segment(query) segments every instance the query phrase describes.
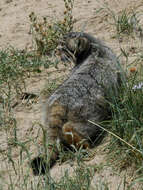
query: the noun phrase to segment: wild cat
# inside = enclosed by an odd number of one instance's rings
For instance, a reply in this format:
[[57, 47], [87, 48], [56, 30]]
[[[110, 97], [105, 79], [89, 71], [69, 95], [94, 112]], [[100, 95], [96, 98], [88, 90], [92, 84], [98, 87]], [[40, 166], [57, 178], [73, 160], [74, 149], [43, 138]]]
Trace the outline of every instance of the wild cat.
[[45, 133], [47, 151], [33, 159], [31, 163], [32, 168], [35, 175], [42, 174], [46, 172], [46, 166], [49, 162], [50, 167], [57, 158], [58, 154], [57, 141], [63, 144], [69, 145], [73, 145], [77, 148], [81, 147], [85, 148], [89, 148], [94, 146], [98, 138], [102, 131], [99, 127], [88, 122], [88, 120], [98, 123], [107, 119], [109, 115], [109, 106], [108, 102], [111, 96], [116, 96], [118, 93], [118, 89], [120, 85], [119, 74], [120, 65], [116, 56], [112, 51], [112, 50], [99, 40], [90, 35], [86, 33], [80, 32], [70, 32], [64, 36], [58, 48], [58, 53], [62, 60], [70, 61], [74, 63], [74, 66], [68, 77], [55, 91], [46, 101], [44, 121]]

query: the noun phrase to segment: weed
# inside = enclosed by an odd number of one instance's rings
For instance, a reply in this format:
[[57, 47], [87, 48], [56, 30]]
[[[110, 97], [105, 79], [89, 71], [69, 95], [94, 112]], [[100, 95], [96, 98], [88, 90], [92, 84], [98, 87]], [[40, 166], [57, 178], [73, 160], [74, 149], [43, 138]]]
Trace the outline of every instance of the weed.
[[143, 107], [143, 98], [142, 100], [143, 93], [142, 88], [138, 89], [134, 88], [140, 82], [136, 72], [132, 72], [127, 82], [123, 84], [120, 91], [119, 97], [118, 101], [117, 98], [112, 105], [111, 103], [113, 119], [111, 124], [112, 128], [112, 132], [119, 136], [119, 137], [133, 146], [134, 148], [128, 146], [127, 147], [125, 143], [118, 139], [114, 137], [111, 141], [111, 151], [113, 154], [114, 150], [117, 154], [118, 161], [120, 162], [122, 168], [126, 167], [132, 164], [132, 163], [136, 163], [137, 168], [138, 167], [142, 167], [143, 153], [143, 140], [142, 142], [143, 136], [143, 111], [142, 113]]
[[41, 72], [41, 66], [45, 66], [46, 64], [46, 67], [50, 65], [50, 62], [47, 62], [47, 59], [40, 59], [39, 57], [35, 56], [34, 52], [28, 52], [25, 50], [17, 50], [11, 47], [4, 50], [0, 50], [0, 95], [1, 93], [0, 100], [0, 122], [1, 130], [3, 125], [5, 129], [5, 130], [13, 126], [13, 121], [15, 120], [13, 114], [13, 109], [17, 103], [17, 102], [20, 96], [21, 98], [23, 94], [26, 90], [26, 83], [25, 81], [29, 79], [32, 73], [37, 73]]
[[53, 178], [52, 179], [49, 173], [46, 177], [46, 180], [48, 177], [48, 179], [45, 184], [46, 189], [69, 190], [87, 190], [91, 189], [91, 181], [94, 174], [94, 167], [86, 166], [81, 160], [80, 165], [76, 166], [73, 167], [72, 171], [68, 169], [66, 169], [59, 181], [56, 182]]
[[39, 20], [33, 11], [29, 16], [31, 23], [31, 32], [35, 42], [36, 43], [37, 53], [40, 55], [50, 54], [56, 48], [58, 44], [59, 39], [65, 34], [73, 29], [74, 20], [72, 15], [72, 11], [74, 2], [74, 0], [64, 0], [65, 7], [64, 16], [63, 20], [55, 21], [51, 23], [51, 22], [47, 20], [47, 17], [43, 17], [42, 21], [39, 21]]
[[[87, 190], [92, 189], [103, 190], [109, 190], [109, 184], [102, 180], [95, 184], [94, 188], [91, 187], [91, 181], [95, 172], [95, 169], [100, 170], [99, 166], [86, 166], [83, 161], [89, 156], [87, 152], [81, 148], [82, 149], [77, 150], [73, 147], [74, 151], [68, 150], [68, 152], [61, 149], [58, 162], [60, 164], [68, 160], [73, 168], [73, 173], [66, 170], [62, 178], [58, 181], [51, 177], [50, 173], [48, 171], [45, 177], [33, 177], [28, 166], [28, 163], [31, 159], [31, 151], [29, 148], [33, 142], [36, 147], [40, 147], [37, 141], [39, 134], [38, 130], [36, 139], [33, 133], [33, 128], [28, 130], [30, 134], [25, 141], [20, 140], [17, 135], [17, 122], [13, 114], [13, 103], [17, 95], [22, 94], [26, 89], [26, 82], [33, 73], [42, 73], [41, 65], [45, 68], [49, 68], [50, 65], [57, 67], [58, 63], [40, 55], [52, 54], [50, 53], [56, 48], [59, 39], [66, 33], [73, 29], [74, 20], [72, 14], [74, 0], [64, 0], [65, 5], [64, 18], [62, 21], [56, 21], [51, 24], [47, 17], [43, 17], [42, 21], [38, 20], [37, 16], [33, 13], [30, 14], [31, 27], [31, 31], [36, 44], [36, 52], [28, 52], [25, 50], [20, 51], [13, 48], [9, 48], [5, 50], [0, 50], [0, 126], [2, 131], [4, 129], [6, 136], [6, 150], [0, 150], [1, 167], [0, 178], [0, 189], [9, 189], [13, 190], [20, 189], [30, 189], [37, 190], [41, 189], [64, 190]], [[112, 133], [117, 135], [121, 138], [118, 138], [114, 135], [111, 139], [109, 148], [113, 160], [122, 170], [135, 162], [138, 169], [138, 173], [141, 173], [143, 169], [142, 163], [143, 155], [143, 115], [142, 111], [143, 107], [143, 102], [142, 98], [143, 94], [142, 85], [142, 79], [137, 76], [138, 71], [135, 67], [131, 67], [130, 70], [131, 75], [127, 82], [122, 85], [118, 99], [114, 99], [113, 103], [111, 104], [113, 119], [110, 123]], [[126, 9], [117, 16], [110, 10], [109, 11], [113, 17], [115, 27], [118, 35], [125, 34], [130, 35], [138, 25], [138, 21], [135, 13], [128, 14]], [[50, 95], [60, 82], [59, 79], [49, 81], [42, 93]], [[130, 184], [130, 188], [137, 182], [143, 182], [143, 177], [141, 176]], [[142, 61], [142, 55], [134, 61], [141, 64]], [[128, 55], [122, 48], [122, 52], [126, 58], [126, 62], [128, 62]], [[16, 159], [13, 155], [14, 151], [19, 155]], [[118, 185], [116, 189], [120, 189], [120, 185]], [[133, 146], [128, 146], [129, 143]], [[73, 167], [75, 163], [76, 168]]]
[[135, 28], [135, 25], [139, 24], [138, 23], [136, 16], [136, 14], [135, 13], [131, 14], [128, 14], [126, 10], [123, 10], [119, 16], [115, 17], [115, 22], [116, 30], [119, 35], [122, 33], [122, 34], [126, 34], [128, 35], [132, 34]]
[[125, 9], [123, 9], [119, 14], [115, 13], [112, 9], [111, 10], [107, 3], [104, 2], [102, 6], [103, 7], [99, 9], [99, 12], [103, 10], [109, 15], [110, 15], [113, 21], [113, 23], [109, 23], [115, 26], [116, 30], [116, 37], [120, 37], [122, 35], [129, 35], [133, 37], [135, 35], [133, 35], [134, 33], [138, 35], [139, 35], [140, 38], [142, 38], [142, 29], [140, 25], [140, 18], [139, 20], [140, 15], [137, 12], [131, 11], [130, 12]]

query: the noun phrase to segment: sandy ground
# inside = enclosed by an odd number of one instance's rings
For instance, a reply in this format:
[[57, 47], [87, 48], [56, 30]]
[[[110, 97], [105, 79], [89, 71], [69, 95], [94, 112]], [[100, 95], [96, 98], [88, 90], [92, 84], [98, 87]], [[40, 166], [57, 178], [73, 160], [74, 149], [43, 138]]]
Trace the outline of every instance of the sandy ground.
[[[137, 33], [134, 39], [125, 37], [119, 41], [115, 36], [115, 27], [113, 18], [110, 11], [111, 10], [116, 14], [114, 15], [119, 15], [123, 9], [126, 9], [129, 13], [133, 11], [139, 12], [143, 11], [143, 4], [142, 0], [119, 0], [121, 1], [113, 0], [102, 0], [98, 1], [94, 0], [76, 0], [74, 5], [73, 14], [76, 20], [75, 26], [76, 30], [82, 30], [88, 32], [97, 37], [103, 40], [109, 46], [114, 49], [117, 55], [120, 55], [120, 47], [125, 48], [129, 55], [130, 59], [134, 58], [135, 54], [129, 51], [133, 47], [138, 48], [142, 48], [141, 36]], [[48, 16], [50, 20], [57, 18], [61, 18], [63, 16], [64, 4], [62, 0], [4, 0], [0, 0], [0, 48], [4, 48], [12, 45], [13, 46], [22, 49], [26, 47], [28, 48], [32, 48], [32, 38], [29, 34], [30, 27], [29, 14], [33, 11], [36, 15], [41, 16]], [[41, 122], [42, 114], [40, 101], [37, 101], [36, 103], [26, 109], [22, 105], [15, 108], [14, 113], [17, 119], [18, 126], [18, 130], [17, 132], [20, 140], [26, 140], [31, 135], [38, 135], [38, 124], [34, 124], [40, 122]], [[126, 171], [121, 172], [120, 175], [115, 172], [110, 166], [106, 167], [97, 174], [96, 172], [91, 185], [95, 186], [99, 181], [107, 181], [109, 184], [109, 190], [116, 190], [118, 186], [116, 185], [121, 183], [120, 189], [123, 190], [123, 179], [126, 173], [128, 183], [132, 182], [131, 181], [130, 176], [130, 168]], [[48, 78], [48, 72], [32, 78], [27, 82], [27, 90], [33, 93], [39, 94], [45, 84], [45, 82]], [[106, 156], [104, 152], [105, 141], [97, 148], [97, 152], [95, 158], [88, 163], [90, 164], [106, 165]], [[55, 178], [59, 179], [66, 168], [72, 171], [71, 165], [66, 164], [60, 166], [58, 164], [51, 169], [51, 175]], [[7, 147], [7, 137], [0, 131], [0, 137], [4, 140], [0, 140], [0, 147], [2, 151], [5, 151]], [[9, 167], [2, 164], [2, 168], [0, 172], [5, 175], [10, 170]], [[19, 158], [19, 152], [14, 151], [14, 158], [17, 159]], [[140, 24], [143, 23], [143, 16], [140, 14]], [[107, 11], [107, 5], [111, 9]], [[35, 148], [29, 147], [31, 151]]]

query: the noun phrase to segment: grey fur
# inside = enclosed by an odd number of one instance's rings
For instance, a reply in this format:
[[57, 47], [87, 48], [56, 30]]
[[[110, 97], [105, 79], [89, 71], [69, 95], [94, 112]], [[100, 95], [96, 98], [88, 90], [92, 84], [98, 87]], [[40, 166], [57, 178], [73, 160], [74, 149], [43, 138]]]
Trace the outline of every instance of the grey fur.
[[[101, 131], [97, 126], [95, 126], [87, 121], [90, 120], [98, 123], [107, 119], [109, 115], [109, 107], [108, 102], [111, 98], [111, 96], [115, 96], [118, 94], [119, 82], [119, 72], [120, 66], [118, 60], [116, 56], [110, 48], [105, 45], [99, 40], [86, 33], [75, 32], [71, 32], [66, 35], [63, 40], [59, 49], [60, 55], [66, 59], [73, 61], [75, 65], [72, 70], [68, 77], [55, 91], [49, 98], [46, 103], [45, 110], [45, 120], [44, 124], [47, 137], [47, 143], [55, 143], [58, 138], [62, 142], [68, 143], [64, 137], [63, 130], [64, 126], [72, 126], [75, 132], [89, 143], [89, 146], [93, 146]], [[56, 159], [55, 154], [59, 154], [57, 151], [51, 159]], [[54, 111], [54, 106], [56, 108]], [[75, 41], [75, 45], [73, 45]]]

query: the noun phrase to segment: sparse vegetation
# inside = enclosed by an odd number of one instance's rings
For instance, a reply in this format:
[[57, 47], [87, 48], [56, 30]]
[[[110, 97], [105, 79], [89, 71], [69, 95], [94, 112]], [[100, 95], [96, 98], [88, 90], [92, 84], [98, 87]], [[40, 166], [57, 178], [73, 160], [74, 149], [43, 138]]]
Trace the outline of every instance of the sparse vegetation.
[[117, 154], [116, 161], [118, 160], [120, 164], [120, 168], [125, 168], [131, 165], [136, 163], [136, 167], [141, 171], [143, 171], [142, 160], [143, 162], [143, 127], [142, 129], [143, 123], [143, 111], [142, 113], [143, 108], [143, 104], [142, 99], [143, 93], [141, 84], [142, 78], [142, 72], [140, 69], [140, 73], [134, 66], [130, 70], [130, 75], [126, 84], [124, 82], [120, 90], [119, 99], [115, 99], [114, 103], [115, 104], [111, 105], [113, 113], [112, 112], [113, 118], [111, 124], [112, 128], [112, 132], [119, 136], [119, 137], [123, 139], [128, 143], [132, 145], [134, 147], [131, 147], [126, 144], [120, 140], [114, 137], [113, 138], [111, 142], [111, 147], [110, 151], [114, 154], [115, 153]]
[[72, 31], [73, 27], [73, 25], [75, 21], [73, 17], [72, 12], [74, 1], [75, 0], [64, 0], [65, 8], [65, 10], [63, 14], [64, 16], [63, 20], [53, 21], [49, 21], [47, 17], [43, 17], [41, 22], [38, 18], [33, 11], [29, 16], [31, 23], [31, 33], [33, 36], [35, 43], [36, 41], [36, 46], [38, 54], [41, 55], [50, 54], [56, 47], [60, 38], [66, 33]]
[[102, 11], [106, 12], [112, 18], [112, 22], [110, 24], [114, 26], [116, 30], [116, 33], [114, 37], [118, 37], [119, 39], [124, 36], [129, 37], [129, 36], [134, 37], [136, 35], [141, 38], [142, 38], [142, 28], [140, 22], [140, 14], [133, 10], [131, 11], [126, 10], [128, 9], [124, 9], [120, 12], [118, 14], [116, 13], [111, 9], [110, 8], [106, 2], [105, 1], [99, 12]]
[[133, 12], [132, 14], [127, 12], [126, 10], [123, 10], [120, 15], [115, 16], [113, 17], [114, 19], [115, 24], [117, 33], [118, 35], [123, 34], [130, 35], [137, 29], [138, 23], [139, 22], [135, 13]]
[[25, 80], [30, 77], [31, 73], [37, 73], [41, 72], [41, 66], [45, 65], [46, 63], [45, 62], [47, 61], [38, 58], [34, 53], [25, 51], [17, 50], [11, 47], [11, 48], [6, 49], [0, 51], [0, 84], [1, 104], [1, 111], [0, 109], [1, 115], [1, 124], [3, 125], [7, 123], [9, 116], [11, 119], [12, 108], [15, 107], [18, 98], [22, 98], [22, 93], [26, 91]]
[[[51, 55], [53, 51], [56, 47], [60, 38], [66, 33], [72, 30], [75, 21], [72, 14], [74, 0], [63, 0], [65, 5], [64, 17], [63, 20], [55, 20], [51, 22], [47, 17], [43, 17], [41, 21], [34, 12], [29, 15], [31, 23], [31, 28], [30, 32], [33, 37], [36, 47], [34, 51], [20, 50], [11, 47], [4, 50], [0, 50], [0, 129], [1, 135], [6, 136], [4, 145], [1, 146], [0, 151], [0, 156], [2, 164], [0, 175], [0, 189], [3, 190], [7, 189], [12, 190], [20, 189], [45, 190], [100, 190], [109, 190], [109, 184], [100, 180], [95, 182], [94, 187], [92, 187], [92, 182], [95, 172], [97, 172], [99, 166], [94, 165], [88, 166], [84, 163], [85, 158], [89, 157], [88, 152], [82, 149], [78, 150], [70, 151], [61, 150], [58, 161], [59, 163], [68, 162], [74, 168], [71, 173], [67, 169], [61, 179], [57, 181], [51, 177], [50, 173], [47, 173], [45, 177], [39, 177], [33, 178], [29, 167], [25, 167], [24, 163], [28, 164], [32, 157], [30, 148], [32, 143], [40, 149], [38, 139], [41, 129], [37, 123], [34, 123], [28, 131], [27, 139], [20, 139], [17, 135], [18, 131], [17, 126], [17, 121], [15, 116], [14, 109], [16, 107], [18, 100], [26, 90], [26, 82], [33, 76], [39, 76], [43, 71], [51, 66], [57, 67], [58, 63], [45, 55]], [[143, 183], [143, 178], [142, 174], [143, 170], [143, 88], [141, 84], [143, 80], [142, 75], [142, 70], [134, 66], [130, 68], [130, 75], [127, 83], [123, 83], [120, 93], [119, 98], [114, 100], [114, 104], [111, 104], [113, 119], [108, 123], [112, 132], [134, 147], [134, 149], [129, 146], [114, 136], [111, 136], [111, 141], [106, 148], [109, 152], [110, 161], [116, 165], [119, 170], [123, 170], [132, 165], [134, 168], [134, 172], [137, 168], [137, 178], [129, 184], [126, 184], [126, 177], [124, 180], [124, 190], [133, 190], [132, 186], [138, 182]], [[113, 12], [108, 10], [113, 17], [115, 27], [118, 35], [124, 34], [131, 35], [136, 29], [142, 31], [138, 24], [138, 20], [135, 13], [128, 13], [124, 9], [117, 17]], [[52, 79], [41, 93], [45, 94], [50, 94], [59, 84], [59, 79]], [[137, 65], [142, 63], [142, 55], [134, 61]], [[33, 136], [33, 128], [37, 128], [38, 128], [35, 136]], [[120, 184], [116, 186], [118, 190], [121, 189]], [[128, 63], [128, 55], [125, 56]], [[8, 4], [13, 1], [7, 1]], [[5, 180], [5, 172], [7, 177]]]

